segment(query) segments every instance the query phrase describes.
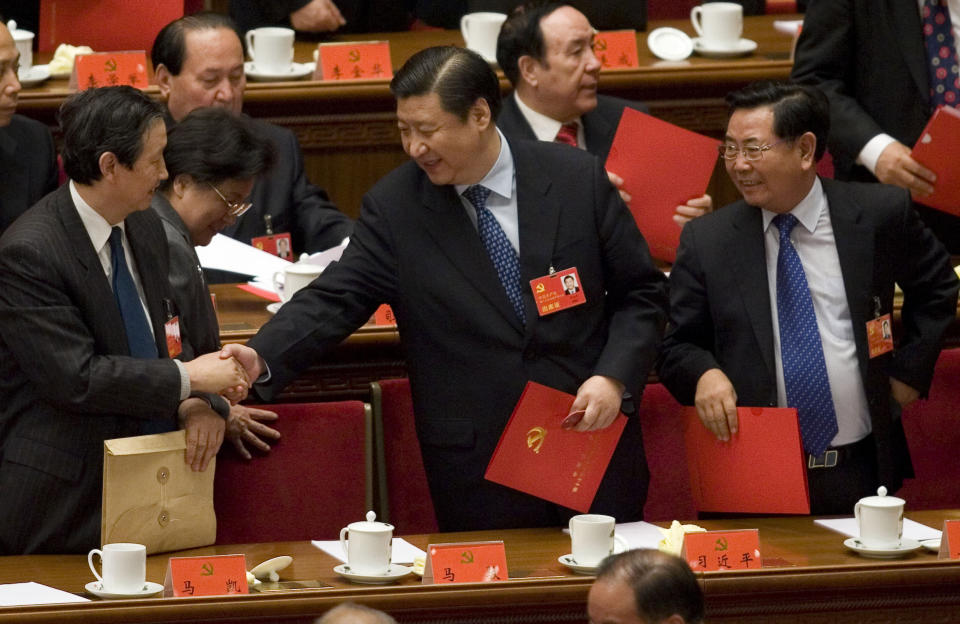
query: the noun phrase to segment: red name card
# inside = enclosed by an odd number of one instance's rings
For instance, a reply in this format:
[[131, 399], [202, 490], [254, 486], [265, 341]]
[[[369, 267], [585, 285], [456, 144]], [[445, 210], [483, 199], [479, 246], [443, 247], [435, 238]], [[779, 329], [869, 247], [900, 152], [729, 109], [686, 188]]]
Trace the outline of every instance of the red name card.
[[368, 42], [321, 43], [318, 47], [319, 60], [314, 76], [315, 80], [335, 81], [354, 80], [387, 80], [393, 77], [389, 42], [385, 41]]
[[423, 584], [440, 584], [474, 582], [488, 582], [506, 580], [508, 575], [504, 541], [488, 541], [484, 542], [450, 543], [446, 544], [432, 544], [428, 546], [423, 579]]
[[759, 546], [759, 533], [757, 529], [729, 531], [711, 531], [685, 534], [683, 550], [681, 555], [689, 564], [694, 571], [703, 571], [757, 569], [763, 566]]
[[943, 528], [938, 559], [960, 559], [960, 520], [945, 520]]
[[193, 557], [170, 557], [164, 584], [164, 597], [181, 597], [212, 596], [249, 593], [246, 575], [245, 556], [241, 554], [231, 555]]
[[373, 323], [378, 326], [396, 326], [396, 318], [390, 306], [386, 304], [381, 304], [375, 312], [373, 319]]
[[618, 30], [616, 31], [604, 31], [596, 33], [594, 41], [594, 50], [595, 54], [602, 64], [602, 70], [611, 70], [634, 69], [639, 67], [637, 43], [635, 30]]
[[91, 88], [126, 85], [142, 89], [146, 88], [148, 84], [145, 51], [127, 51], [125, 52], [108, 52], [83, 55], [76, 57], [69, 87], [82, 91]]

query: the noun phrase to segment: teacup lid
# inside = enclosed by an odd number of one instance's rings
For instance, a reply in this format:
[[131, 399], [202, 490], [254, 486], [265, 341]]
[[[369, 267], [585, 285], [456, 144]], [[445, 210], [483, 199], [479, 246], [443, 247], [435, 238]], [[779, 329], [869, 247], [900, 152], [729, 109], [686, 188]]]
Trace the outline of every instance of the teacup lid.
[[17, 28], [17, 23], [14, 19], [7, 22], [7, 27], [15, 41], [29, 40], [34, 38], [34, 33], [26, 30], [21, 30]]
[[875, 507], [896, 507], [904, 505], [905, 501], [903, 499], [893, 496], [887, 496], [887, 488], [884, 486], [880, 486], [877, 491], [877, 496], [872, 496], [863, 498], [859, 502], [863, 505]]
[[366, 517], [366, 521], [360, 521], [351, 523], [348, 527], [349, 531], [362, 532], [378, 532], [393, 531], [394, 527], [390, 524], [376, 521], [376, 513], [372, 510], [367, 512]]

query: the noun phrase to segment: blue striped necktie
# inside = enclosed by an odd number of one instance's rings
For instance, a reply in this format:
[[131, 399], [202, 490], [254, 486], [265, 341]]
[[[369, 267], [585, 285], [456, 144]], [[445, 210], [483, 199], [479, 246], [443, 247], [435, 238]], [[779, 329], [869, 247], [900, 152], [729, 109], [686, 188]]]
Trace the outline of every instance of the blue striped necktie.
[[128, 342], [129, 352], [132, 357], [145, 358], [159, 358], [158, 350], [132, 276], [128, 268], [122, 243], [123, 234], [120, 228], [115, 226], [111, 231], [110, 237], [112, 276], [112, 285], [115, 298], [124, 323]]

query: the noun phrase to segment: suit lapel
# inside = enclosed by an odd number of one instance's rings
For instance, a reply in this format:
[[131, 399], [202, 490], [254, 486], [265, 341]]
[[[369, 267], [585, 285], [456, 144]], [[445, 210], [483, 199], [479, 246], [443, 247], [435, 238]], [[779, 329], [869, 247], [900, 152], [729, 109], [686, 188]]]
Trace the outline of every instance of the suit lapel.
[[529, 123], [521, 111], [515, 100], [515, 96], [512, 93], [503, 99], [501, 113], [498, 115], [497, 124], [505, 134], [519, 139], [532, 140], [537, 140], [537, 137]]
[[[166, 284], [168, 267], [163, 264], [155, 252], [158, 244], [166, 245], [166, 239], [158, 240], [156, 228], [152, 232], [146, 212], [136, 212], [125, 218], [125, 229], [143, 289], [159, 354], [163, 357], [167, 357], [167, 350], [164, 324], [166, 320], [165, 316], [164, 295], [167, 294]], [[162, 228], [157, 217], [156, 225]]]
[[762, 217], [760, 209], [752, 207], [742, 202], [723, 210], [737, 210], [738, 214], [732, 219], [731, 224], [737, 232], [738, 247], [730, 250], [740, 294], [767, 370], [772, 379], [776, 378], [773, 335], [770, 304]]
[[[901, 48], [902, 56], [924, 102], [929, 104], [929, 79], [924, 41], [923, 37], [922, 24], [916, 0], [883, 0], [887, 6], [886, 11], [878, 7], [877, 12], [877, 17], [887, 15], [887, 23], [893, 31], [892, 38], [896, 40]], [[882, 71], [882, 68], [868, 68], [868, 71]]]
[[616, 130], [616, 125], [599, 112], [599, 107], [582, 116], [582, 120], [587, 151], [598, 156], [601, 159], [605, 159], [613, 140], [613, 136]]

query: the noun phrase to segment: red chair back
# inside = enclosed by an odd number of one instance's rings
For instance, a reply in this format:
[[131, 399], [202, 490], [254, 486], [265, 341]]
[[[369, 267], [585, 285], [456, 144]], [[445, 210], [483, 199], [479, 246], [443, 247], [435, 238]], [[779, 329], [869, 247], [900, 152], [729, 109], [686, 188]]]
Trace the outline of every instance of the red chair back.
[[259, 406], [279, 413], [279, 419], [272, 426], [283, 434], [268, 453], [245, 461], [227, 441], [217, 458], [214, 503], [217, 516], [217, 543], [222, 544], [329, 539], [337, 538], [341, 527], [364, 518], [365, 512], [372, 508], [372, 443], [369, 408], [360, 401], [271, 405]]

